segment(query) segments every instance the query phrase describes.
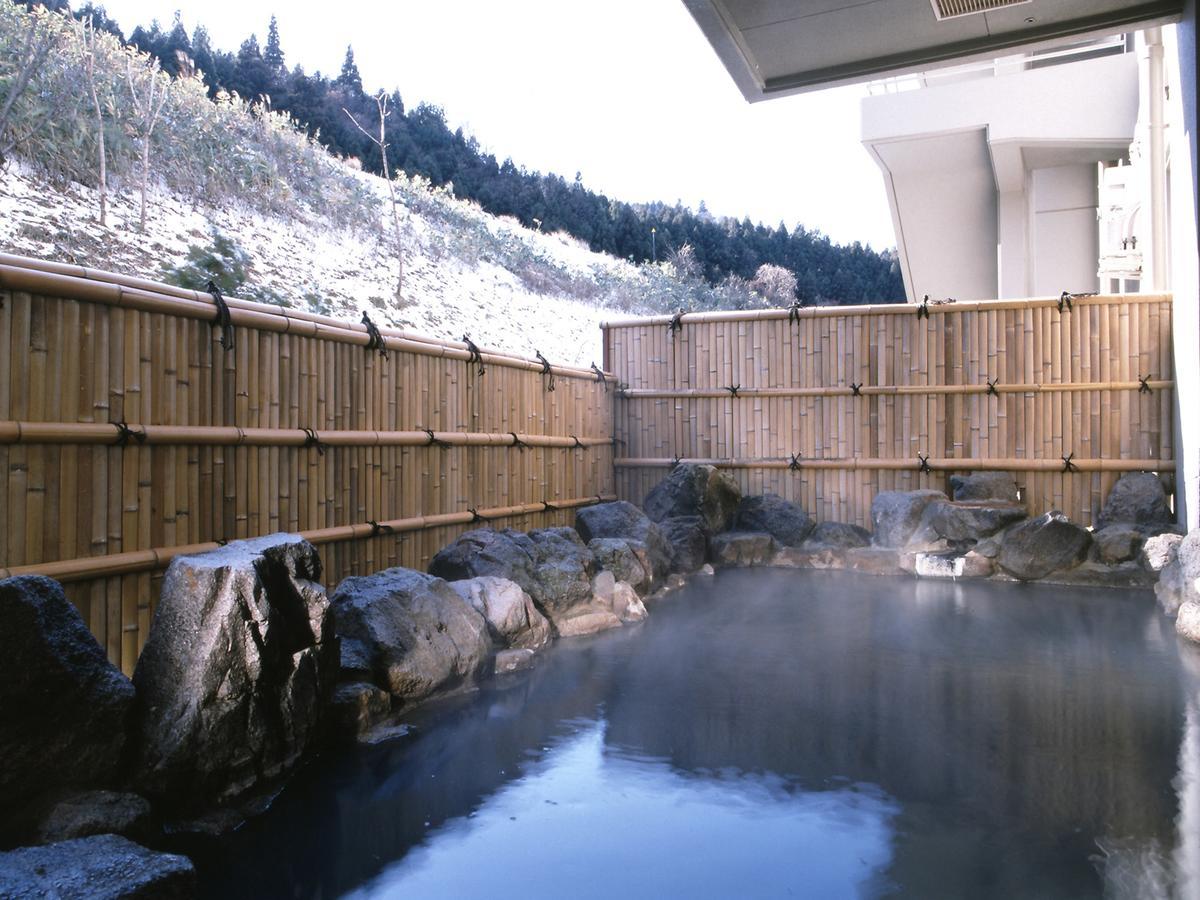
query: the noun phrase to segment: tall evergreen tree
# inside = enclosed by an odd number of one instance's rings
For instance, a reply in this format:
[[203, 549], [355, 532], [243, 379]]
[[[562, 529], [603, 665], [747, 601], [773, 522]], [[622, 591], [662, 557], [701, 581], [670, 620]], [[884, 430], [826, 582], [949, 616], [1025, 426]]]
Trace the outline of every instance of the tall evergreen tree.
[[281, 46], [276, 17], [272, 15], [269, 23], [267, 40], [263, 56], [268, 65], [277, 73], [281, 72], [285, 67], [285, 59]]
[[353, 92], [362, 93], [362, 80], [355, 59], [352, 46], [348, 45], [340, 73], [335, 83]]

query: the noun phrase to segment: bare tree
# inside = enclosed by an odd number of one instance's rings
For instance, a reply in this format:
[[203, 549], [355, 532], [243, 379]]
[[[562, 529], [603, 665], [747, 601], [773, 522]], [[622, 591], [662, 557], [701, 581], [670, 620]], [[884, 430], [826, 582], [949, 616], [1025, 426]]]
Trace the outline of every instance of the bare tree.
[[9, 83], [9, 87], [0, 106], [0, 165], [17, 143], [15, 136], [10, 135], [10, 122], [16, 101], [26, 90], [31, 79], [41, 66], [54, 42], [53, 32], [49, 28], [41, 27], [43, 23], [36, 19], [29, 24], [21, 51], [15, 59], [15, 74]]
[[387, 156], [387, 147], [385, 127], [387, 117], [390, 113], [388, 109], [388, 95], [381, 89], [375, 98], [379, 116], [379, 132], [377, 136], [367, 131], [351, 112], [343, 107], [343, 111], [364, 135], [379, 148], [382, 160], [383, 176], [388, 186], [391, 204], [391, 210], [397, 258], [398, 272], [395, 294], [399, 299], [402, 295], [404, 259], [402, 233], [398, 209], [399, 203], [389, 167]]
[[84, 56], [84, 67], [95, 115], [98, 153], [98, 180], [99, 224], [106, 227], [107, 207], [107, 169], [105, 123], [97, 86], [96, 73], [97, 36], [94, 25], [90, 17], [85, 17], [77, 26]]
[[167, 97], [166, 85], [161, 83], [159, 62], [153, 58], [147, 59], [139, 54], [131, 53], [127, 58], [127, 81], [136, 118], [136, 126], [141, 143], [140, 207], [139, 230], [144, 233], [146, 228], [147, 206], [147, 194], [150, 166], [150, 149], [152, 133]]

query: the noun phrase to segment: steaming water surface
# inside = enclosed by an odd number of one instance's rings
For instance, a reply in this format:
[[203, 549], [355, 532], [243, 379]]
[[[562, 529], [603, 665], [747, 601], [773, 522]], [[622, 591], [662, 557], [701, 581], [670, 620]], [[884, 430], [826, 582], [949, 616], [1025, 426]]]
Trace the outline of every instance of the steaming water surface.
[[210, 897], [399, 898], [466, 897], [991, 897], [1188, 896], [1200, 847], [1200, 716], [1193, 653], [1180, 646], [1148, 594], [1007, 585], [930, 583], [827, 572], [735, 571], [693, 585], [655, 607], [642, 626], [560, 643], [546, 653], [537, 669], [421, 712], [412, 737], [331, 754], [300, 775], [266, 814], [219, 842], [192, 848]]

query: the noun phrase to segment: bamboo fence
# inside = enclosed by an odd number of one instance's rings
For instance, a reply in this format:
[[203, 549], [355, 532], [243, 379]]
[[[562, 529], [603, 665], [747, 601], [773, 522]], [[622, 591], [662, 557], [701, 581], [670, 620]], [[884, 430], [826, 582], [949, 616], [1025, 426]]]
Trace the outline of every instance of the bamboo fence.
[[1142, 470], [1173, 472], [1174, 394], [1170, 295], [1146, 294], [959, 303], [925, 306], [876, 306], [709, 313], [624, 320], [605, 323], [605, 366], [620, 382], [614, 416], [617, 496], [637, 503], [678, 459], [726, 467], [748, 493], [772, 491], [801, 503], [814, 518], [869, 526], [870, 500], [881, 489], [947, 488], [949, 473], [985, 469], [1012, 471], [1031, 514], [1059, 508], [1075, 521], [1090, 525], [1120, 472]]
[[228, 298], [233, 348], [224, 350], [211, 295], [88, 269], [0, 255], [0, 540], [0, 577], [38, 572], [60, 579], [112, 660], [130, 672], [147, 634], [163, 570], [174, 555], [214, 548], [220, 542], [282, 531], [299, 532], [321, 546], [326, 583], [396, 565], [424, 568], [435, 551], [467, 529], [489, 523], [527, 528], [573, 523], [574, 508], [613, 496], [612, 381], [590, 370], [555, 366], [511, 356], [380, 327], [386, 358], [374, 346], [366, 325]]

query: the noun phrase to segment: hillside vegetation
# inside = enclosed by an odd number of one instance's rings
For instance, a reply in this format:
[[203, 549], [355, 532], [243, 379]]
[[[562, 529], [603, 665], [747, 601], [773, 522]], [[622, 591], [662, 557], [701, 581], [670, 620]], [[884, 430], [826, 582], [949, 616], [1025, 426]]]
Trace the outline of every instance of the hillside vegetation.
[[[380, 320], [451, 337], [500, 319], [568, 321], [576, 331], [558, 335], [550, 323], [548, 339], [561, 341], [560, 358], [582, 361], [595, 350], [596, 336], [578, 339], [610, 310], [653, 311], [785, 305], [817, 275], [767, 263], [719, 278], [698, 244], [671, 245], [669, 226], [659, 230], [659, 250], [670, 251], [667, 262], [641, 263], [596, 252], [596, 241], [572, 235], [566, 223], [549, 216], [535, 223], [487, 214], [486, 204], [463, 197], [462, 179], [439, 186], [420, 170], [433, 164], [398, 156], [390, 183], [361, 170], [359, 159], [383, 161], [364, 134], [348, 162], [327, 151], [336, 139], [281, 109], [224, 89], [185, 53], [176, 54], [168, 72], [154, 55], [125, 44], [99, 12], [85, 9], [81, 17], [0, 1], [0, 242], [7, 249], [188, 282], [215, 275], [227, 291], [279, 303], [356, 316], [364, 307]], [[278, 76], [323, 86], [325, 107], [343, 102], [368, 129], [379, 127], [375, 101], [356, 89], [283, 67], [249, 51], [233, 59], [259, 60]], [[434, 112], [426, 106], [404, 115], [396, 96], [388, 122], [408, 129]], [[530, 353], [532, 339], [514, 326], [510, 348]], [[355, 125], [341, 112], [339, 141]], [[401, 260], [406, 271], [399, 297], [394, 284]], [[568, 192], [581, 201], [595, 196], [574, 185]], [[884, 260], [867, 250], [850, 248], [849, 255]], [[516, 170], [528, 187], [545, 179]], [[844, 249], [814, 238], [829, 253]], [[425, 146], [396, 139], [397, 148]]]

